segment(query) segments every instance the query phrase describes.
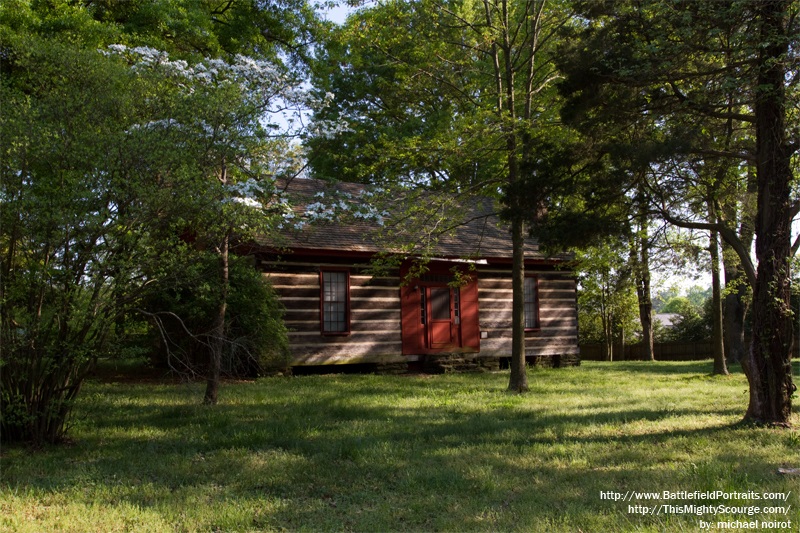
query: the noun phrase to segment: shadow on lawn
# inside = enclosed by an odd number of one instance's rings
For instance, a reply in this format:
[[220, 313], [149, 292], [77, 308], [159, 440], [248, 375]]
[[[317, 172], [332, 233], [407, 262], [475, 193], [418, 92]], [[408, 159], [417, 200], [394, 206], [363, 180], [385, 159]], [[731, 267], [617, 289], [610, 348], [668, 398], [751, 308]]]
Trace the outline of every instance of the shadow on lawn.
[[[658, 361], [654, 363], [647, 361], [616, 361], [612, 362], [596, 361], [588, 362], [595, 368], [601, 368], [610, 370], [630, 372], [645, 375], [682, 375], [693, 374], [712, 375], [713, 361], [709, 359], [700, 361], [670, 362], [665, 365]], [[731, 374], [743, 374], [742, 366], [737, 363], [728, 363], [728, 369]], [[794, 357], [792, 364], [794, 375], [797, 379], [800, 374], [800, 359]]]
[[[669, 418], [693, 417], [697, 410], [667, 406], [643, 407], [640, 402], [594, 402], [592, 410], [557, 413], [539, 411], [504, 393], [486, 393], [486, 384], [473, 388], [496, 405], [472, 409], [459, 403], [452, 387], [430, 379], [396, 381], [376, 379], [317, 378], [300, 381], [285, 380], [243, 385], [227, 390], [229, 401], [212, 408], [199, 405], [201, 387], [167, 387], [127, 389], [107, 386], [84, 404], [93, 413], [62, 469], [45, 478], [4, 480], [6, 485], [56, 490], [84, 485], [88, 476], [100, 484], [107, 472], [114, 472], [114, 482], [128, 491], [109, 491], [107, 505], [122, 498], [138, 506], [163, 506], [189, 488], [224, 487], [204, 494], [204, 505], [225, 505], [227, 501], [251, 502], [254, 509], [252, 527], [340, 529], [524, 529], [536, 517], [585, 517], [621, 513], [626, 520], [635, 520], [622, 505], [599, 497], [602, 491], [687, 489], [664, 484], [664, 472], [652, 464], [682, 465], [688, 456], [701, 465], [673, 474], [668, 483], [689, 483], [691, 489], [718, 489], [717, 483], [746, 483], [733, 466], [746, 461], [748, 474], [774, 470], [774, 464], [755, 453], [746, 458], [729, 455], [701, 458], [692, 455], [693, 443], [733, 437], [738, 424], [680, 429], [647, 427]], [[736, 408], [705, 409], [704, 414], [729, 416], [738, 412]], [[275, 499], [290, 503], [268, 508], [264, 502]], [[468, 386], [457, 389], [459, 393], [470, 393]]]

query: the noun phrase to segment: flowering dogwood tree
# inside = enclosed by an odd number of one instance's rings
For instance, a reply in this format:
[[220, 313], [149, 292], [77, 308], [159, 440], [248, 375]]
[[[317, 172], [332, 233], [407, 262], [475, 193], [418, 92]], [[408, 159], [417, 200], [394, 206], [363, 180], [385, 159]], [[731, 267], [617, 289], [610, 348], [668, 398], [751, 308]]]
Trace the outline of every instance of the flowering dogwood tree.
[[[311, 30], [291, 27], [313, 21], [313, 12], [304, 0], [246, 5], [230, 3], [211, 15], [205, 5], [161, 4], [164, 25], [149, 27], [134, 15], [139, 5], [113, 2], [88, 8], [85, 3], [0, 3], [0, 101], [0, 288], [0, 432], [4, 441], [55, 442], [66, 434], [71, 407], [88, 372], [99, 357], [119, 353], [125, 346], [126, 319], [154, 288], [163, 292], [164, 270], [203, 253], [217, 257], [219, 283], [215, 284], [218, 323], [205, 340], [217, 359], [223, 351], [230, 248], [241, 238], [281, 223], [287, 206], [274, 200], [273, 177], [299, 171], [302, 152], [292, 143], [303, 130], [301, 107], [320, 104], [306, 97], [300, 77], [291, 75]], [[196, 33], [183, 31], [186, 9], [195, 10], [191, 18], [206, 25]], [[207, 399], [215, 402], [218, 379], [211, 379]], [[154, 43], [171, 52], [134, 44]]]
[[134, 125], [126, 133], [146, 146], [157, 146], [158, 159], [151, 163], [157, 168], [167, 189], [188, 193], [180, 194], [167, 218], [167, 225], [175, 233], [191, 233], [194, 245], [213, 252], [218, 258], [218, 303], [211, 329], [201, 335], [210, 357], [204, 403], [214, 404], [217, 400], [222, 361], [230, 346], [226, 321], [230, 283], [230, 253], [237, 242], [245, 242], [256, 235], [268, 233], [285, 222], [290, 211], [283, 202], [276, 201], [275, 178], [295, 175], [302, 167], [294, 155], [297, 151], [293, 144], [303, 133], [302, 116], [306, 109], [325, 105], [325, 99], [315, 99], [301, 87], [301, 82], [273, 63], [237, 54], [230, 62], [212, 58], [190, 64], [183, 60], [173, 60], [167, 53], [150, 48], [113, 45], [102, 53], [124, 58], [133, 74], [150, 80], [160, 90], [158, 114], [146, 123]]

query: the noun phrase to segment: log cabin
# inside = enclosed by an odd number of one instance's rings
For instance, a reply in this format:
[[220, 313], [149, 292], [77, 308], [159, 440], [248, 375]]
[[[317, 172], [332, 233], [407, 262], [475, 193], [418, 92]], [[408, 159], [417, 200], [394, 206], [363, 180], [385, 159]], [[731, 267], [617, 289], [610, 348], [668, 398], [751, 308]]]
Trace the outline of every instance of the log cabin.
[[[255, 251], [256, 261], [286, 307], [285, 322], [289, 332], [291, 366], [342, 365], [367, 365], [384, 372], [403, 372], [409, 369], [437, 372], [500, 368], [511, 356], [511, 238], [490, 199], [469, 200], [469, 205], [457, 205], [448, 219], [458, 219], [450, 231], [431, 239], [425, 252], [387, 242], [385, 235], [393, 214], [386, 211], [376, 214], [361, 184], [328, 182], [297, 178], [281, 185], [281, 194], [292, 204], [291, 223], [278, 238], [260, 240]], [[567, 268], [566, 257], [544, 257], [534, 239], [528, 238], [525, 250], [525, 336], [526, 358], [530, 364], [555, 367], [579, 365], [575, 274]], [[346, 212], [348, 205], [367, 207], [344, 216], [332, 216], [334, 206]], [[383, 268], [376, 268], [375, 257], [383, 258]], [[414, 244], [427, 240], [419, 237]]]

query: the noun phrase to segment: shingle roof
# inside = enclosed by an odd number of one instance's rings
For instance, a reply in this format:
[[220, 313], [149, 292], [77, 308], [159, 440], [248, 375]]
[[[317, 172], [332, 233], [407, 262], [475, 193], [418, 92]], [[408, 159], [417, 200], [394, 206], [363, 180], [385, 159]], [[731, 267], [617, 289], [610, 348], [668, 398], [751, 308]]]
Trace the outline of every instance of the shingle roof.
[[[278, 183], [278, 188], [291, 205], [294, 213], [293, 224], [288, 224], [282, 231], [280, 246], [297, 250], [320, 250], [376, 253], [398, 251], [408, 254], [411, 244], [421, 250], [428, 244], [427, 253], [435, 257], [452, 258], [468, 257], [473, 259], [512, 258], [511, 238], [508, 226], [499, 219], [495, 203], [492, 199], [483, 197], [457, 201], [450, 195], [445, 217], [437, 220], [438, 228], [417, 227], [403, 219], [404, 206], [397, 205], [411, 200], [407, 198], [397, 198], [393, 205], [387, 205], [385, 195], [378, 200], [365, 185], [345, 182], [331, 183], [321, 180], [296, 178], [290, 181]], [[544, 259], [534, 238], [526, 238], [526, 259]], [[438, 206], [435, 195], [421, 194], [412, 199], [418, 205]], [[325, 220], [326, 211], [331, 212], [337, 205], [345, 208], [336, 210], [340, 216]], [[259, 243], [268, 246], [276, 244], [263, 238]], [[451, 230], [439, 233], [443, 226]]]

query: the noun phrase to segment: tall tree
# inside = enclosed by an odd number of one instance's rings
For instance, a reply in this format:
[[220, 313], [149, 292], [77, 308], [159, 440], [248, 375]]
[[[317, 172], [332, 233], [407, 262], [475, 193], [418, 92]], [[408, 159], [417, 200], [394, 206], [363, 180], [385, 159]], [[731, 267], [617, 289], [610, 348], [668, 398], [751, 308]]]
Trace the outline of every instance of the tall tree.
[[725, 356], [724, 346], [723, 325], [721, 274], [719, 243], [719, 236], [717, 231], [711, 231], [709, 239], [709, 249], [711, 265], [712, 301], [712, 355], [714, 362], [713, 373], [719, 375], [727, 375], [728, 371]]
[[643, 359], [649, 361], [655, 361], [654, 346], [653, 307], [651, 295], [651, 253], [653, 237], [650, 233], [650, 216], [643, 195], [639, 195], [635, 202], [637, 211], [634, 222], [636, 225], [630, 239], [630, 257], [639, 310], [639, 318], [642, 330]]
[[552, 61], [557, 30], [570, 19], [561, 2], [534, 1], [518, 3], [505, 0], [461, 1], [428, 0], [421, 2], [395, 2], [376, 5], [351, 17], [317, 74], [317, 85], [335, 94], [336, 107], [318, 119], [346, 117], [351, 128], [330, 139], [312, 139], [312, 164], [318, 175], [380, 182], [388, 179], [429, 189], [500, 197], [513, 241], [513, 331], [510, 391], [528, 390], [525, 360], [523, 300], [525, 217], [530, 210], [541, 211], [545, 181], [533, 196], [522, 184], [545, 171], [546, 162], [558, 151], [556, 116], [555, 72]]
[[275, 131], [263, 121], [294, 108], [297, 114], [314, 103], [299, 87], [301, 81], [271, 62], [238, 55], [229, 62], [218, 59], [209, 59], [191, 64], [150, 48], [113, 45], [110, 51], [129, 60], [131, 71], [159, 86], [161, 103], [149, 122], [131, 127], [131, 134], [146, 144], [161, 146], [159, 157], [151, 161], [152, 167], [164, 177], [162, 185], [172, 190], [190, 191], [180, 202], [181, 215], [167, 214], [168, 227], [175, 233], [188, 231], [197, 245], [213, 252], [218, 260], [217, 303], [206, 345], [209, 357], [204, 403], [216, 404], [224, 352], [230, 343], [226, 335], [230, 284], [230, 256], [236, 244], [259, 235], [268, 234], [281, 219], [281, 211], [274, 208], [274, 181], [277, 175], [293, 169], [286, 166], [291, 131]]
[[[765, 0], [742, 2], [626, 2], [585, 4], [586, 25], [569, 58], [574, 60], [567, 77], [574, 118], [601, 134], [625, 124], [656, 121], [661, 153], [650, 157], [662, 172], [664, 163], [690, 155], [710, 158], [724, 157], [755, 168], [758, 201], [755, 216], [756, 252], [755, 265], [745, 244], [718, 209], [716, 221], [681, 222], [686, 226], [717, 232], [737, 253], [753, 289], [753, 342], [744, 366], [750, 385], [750, 402], [745, 418], [772, 424], [789, 425], [793, 390], [790, 361], [792, 338], [789, 304], [790, 225], [800, 206], [792, 196], [790, 185], [793, 178], [791, 160], [799, 146], [785, 120], [797, 88], [797, 3], [786, 0]], [[732, 121], [750, 131], [756, 146], [731, 146], [724, 150], [703, 143], [704, 125], [716, 121]], [[671, 212], [671, 220], [679, 220], [681, 213]], [[580, 72], [589, 61], [594, 68]]]
[[797, 54], [799, 37], [796, 5], [789, 0], [777, 1], [764, 0], [752, 6], [760, 46], [756, 60], [753, 113], [755, 120], [756, 148], [756, 172], [758, 187], [756, 219], [756, 258], [758, 263], [753, 294], [753, 341], [745, 366], [750, 386], [750, 401], [746, 416], [752, 420], [790, 426], [792, 408], [791, 399], [796, 388], [793, 383], [791, 362], [793, 334], [790, 294], [791, 224], [800, 207], [797, 199], [792, 198], [793, 167], [790, 161], [800, 146], [800, 139], [791, 139], [786, 127], [787, 101], [786, 82], [791, 59], [794, 68], [794, 83], [798, 78], [797, 57], [791, 58], [790, 53]]
[[[143, 116], [138, 103], [146, 92], [144, 84], [129, 75], [121, 64], [96, 52], [97, 41], [88, 37], [88, 51], [66, 36], [40, 36], [29, 29], [41, 22], [33, 13], [20, 11], [10, 25], [0, 25], [3, 73], [0, 94], [3, 104], [0, 126], [2, 205], [0, 212], [0, 287], [1, 399], [0, 428], [3, 440], [56, 441], [64, 435], [69, 411], [94, 360], [116, 348], [116, 320], [144, 283], [138, 266], [151, 260], [154, 245], [145, 229], [153, 214], [140, 169], [136, 163], [136, 147], [127, 140], [124, 131]], [[80, 11], [66, 10], [65, 27], [88, 36], [104, 29]], [[0, 11], [8, 23], [9, 11]]]
[[621, 241], [614, 239], [606, 239], [606, 241], [594, 246], [584, 248], [576, 253], [576, 269], [578, 273], [579, 289], [578, 301], [581, 342], [598, 342], [602, 344], [604, 360], [611, 361], [624, 358], [625, 338], [633, 338], [637, 314], [638, 296], [635, 291], [631, 261], [626, 259]]

